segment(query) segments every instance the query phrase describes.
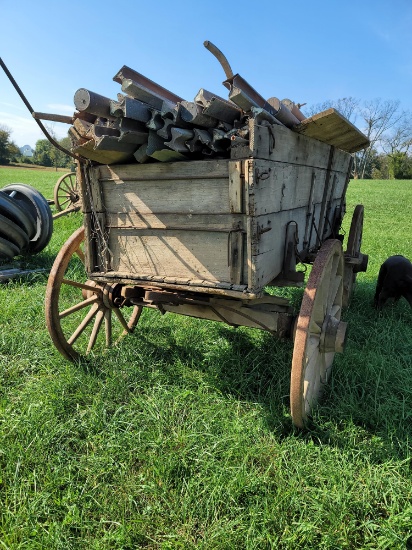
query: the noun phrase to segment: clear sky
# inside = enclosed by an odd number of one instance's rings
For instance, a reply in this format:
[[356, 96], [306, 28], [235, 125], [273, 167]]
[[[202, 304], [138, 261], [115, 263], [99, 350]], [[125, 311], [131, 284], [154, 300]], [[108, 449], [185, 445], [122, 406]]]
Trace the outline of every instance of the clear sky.
[[[265, 98], [276, 96], [311, 105], [350, 96], [363, 100], [379, 99], [400, 100], [402, 108], [412, 111], [412, 0], [276, 0], [198, 1], [80, 0], [0, 0], [0, 55], [35, 111], [72, 115], [74, 111], [73, 96], [77, 89], [85, 88], [115, 100], [121, 88], [112, 78], [124, 64], [130, 67], [187, 100], [192, 101], [201, 87], [225, 98], [228, 92], [222, 85], [225, 75], [219, 63], [202, 45], [205, 40], [211, 41], [226, 55], [234, 73], [238, 73]], [[12, 131], [11, 138], [19, 147], [28, 144], [34, 147], [37, 140], [45, 138], [0, 67], [0, 126], [5, 125]], [[58, 138], [66, 136], [68, 125], [52, 123], [51, 127]]]

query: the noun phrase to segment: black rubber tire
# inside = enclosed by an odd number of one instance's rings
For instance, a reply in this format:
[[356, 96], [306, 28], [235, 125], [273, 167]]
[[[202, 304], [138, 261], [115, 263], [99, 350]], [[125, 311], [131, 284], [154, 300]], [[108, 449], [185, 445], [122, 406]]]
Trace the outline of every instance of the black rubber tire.
[[18, 255], [19, 255], [19, 249], [12, 243], [6, 239], [0, 237], [0, 259], [11, 259]]
[[4, 216], [0, 214], [0, 236], [11, 242], [17, 246], [20, 252], [27, 249], [29, 242], [29, 238], [27, 232], [11, 220]]
[[8, 194], [0, 190], [0, 213], [14, 222], [27, 232], [30, 240], [34, 237], [37, 231], [36, 220], [26, 209], [22, 208], [18, 202], [10, 198]]
[[53, 230], [53, 216], [49, 205], [47, 201], [39, 191], [30, 185], [18, 183], [14, 183], [4, 187], [2, 191], [9, 195], [13, 195], [12, 198], [19, 203], [21, 207], [26, 209], [36, 219], [37, 229], [35, 236], [29, 241], [28, 251], [31, 253], [38, 253], [46, 247], [51, 238]]

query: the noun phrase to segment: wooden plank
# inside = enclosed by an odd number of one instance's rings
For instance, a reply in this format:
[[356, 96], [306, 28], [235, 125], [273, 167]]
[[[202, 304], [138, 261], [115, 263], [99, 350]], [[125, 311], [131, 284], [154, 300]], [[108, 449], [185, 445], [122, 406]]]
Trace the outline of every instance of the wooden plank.
[[244, 182], [243, 163], [240, 161], [229, 161], [229, 197], [230, 211], [234, 213], [243, 213], [243, 190]]
[[74, 128], [80, 136], [84, 138], [89, 139], [87, 135], [90, 130], [92, 126], [92, 124], [91, 123], [81, 119], [77, 118], [76, 118], [73, 123]]
[[139, 231], [134, 229], [128, 230], [112, 228], [109, 233], [109, 247], [112, 253], [112, 270], [122, 272], [129, 272], [137, 278], [148, 275], [152, 276], [175, 277], [213, 281], [225, 281], [230, 283], [230, 270], [228, 264], [228, 233], [223, 232], [191, 231], [178, 230], [169, 232], [160, 230]]
[[[237, 159], [248, 158], [261, 159], [281, 162], [294, 165], [300, 165], [326, 169], [328, 164], [330, 145], [294, 132], [286, 127], [275, 125], [270, 126], [258, 125], [253, 121], [249, 122], [249, 130], [250, 136], [249, 145], [241, 147], [232, 147], [231, 152], [231, 159]], [[331, 168], [333, 171], [348, 172], [351, 160], [351, 156], [347, 153], [338, 149], [335, 154]]]
[[193, 317], [223, 322], [236, 326], [245, 326], [276, 332], [278, 327], [278, 319], [279, 313], [276, 309], [276, 305], [272, 310], [255, 309], [250, 307], [245, 307], [239, 300], [226, 300], [220, 299], [212, 299], [210, 305], [199, 305], [183, 304], [175, 306], [173, 305], [165, 305], [164, 309], [167, 311]]
[[171, 179], [155, 180], [125, 180], [109, 181], [105, 180], [101, 183], [104, 203], [108, 212], [112, 213], [137, 212], [142, 215], [162, 213], [191, 214], [205, 214], [210, 213], [219, 214], [230, 213], [228, 186], [227, 177], [225, 180], [210, 178], [188, 180], [184, 179]]
[[[272, 212], [279, 212], [283, 210], [290, 210], [307, 206], [310, 199], [316, 204], [322, 202], [326, 180], [328, 173], [327, 169], [314, 168], [307, 166], [296, 165], [260, 160], [249, 160], [245, 166], [245, 174], [248, 173], [247, 183], [248, 189], [246, 196], [246, 214], [253, 216], [258, 216]], [[336, 183], [334, 189], [334, 198], [342, 197], [346, 182], [346, 174], [339, 172], [331, 172], [332, 178], [336, 175]], [[315, 177], [315, 185], [313, 183]]]
[[257, 295], [247, 291], [246, 285], [234, 285], [225, 283], [211, 282], [204, 280], [197, 281], [188, 279], [180, 280], [177, 278], [172, 278], [169, 282], [161, 281], [154, 281], [155, 277], [150, 277], [138, 278], [129, 273], [115, 272], [109, 272], [104, 274], [96, 273], [92, 275], [91, 279], [99, 283], [106, 282], [110, 284], [114, 282], [122, 284], [132, 284], [146, 288], [159, 288], [185, 292], [189, 291], [198, 292], [208, 295], [221, 296], [238, 299], [244, 301], [248, 299], [252, 300], [261, 298], [262, 294]]
[[[321, 218], [321, 203], [316, 204], [308, 221], [308, 206], [292, 209], [251, 218], [248, 234], [249, 247], [248, 251], [249, 257], [248, 261], [249, 271], [248, 287], [254, 292], [258, 293], [276, 277], [282, 272], [285, 250], [286, 229], [289, 222], [297, 223], [298, 242], [296, 246], [298, 253], [306, 247], [315, 247], [318, 243], [318, 232], [323, 220], [327, 220], [325, 227], [326, 231], [321, 237], [322, 241], [332, 236], [332, 225], [335, 208], [342, 204], [340, 199], [335, 199], [330, 202], [330, 207]], [[316, 229], [312, 227], [312, 230], [306, 233], [307, 222], [315, 225]], [[262, 232], [257, 229], [271, 227], [270, 231]], [[308, 241], [305, 243], [305, 236]]]
[[83, 220], [85, 231], [85, 244], [84, 248], [85, 264], [85, 269], [88, 274], [97, 271], [97, 245], [95, 237], [95, 225], [92, 218], [92, 214], [85, 214]]
[[293, 128], [293, 132], [310, 137], [337, 147], [349, 153], [353, 153], [368, 147], [370, 143], [367, 137], [361, 132], [348, 120], [336, 110], [332, 108], [315, 115], [302, 122], [297, 126]]
[[89, 170], [89, 189], [85, 189], [89, 192], [93, 206], [93, 210], [97, 212], [102, 212], [106, 210], [103, 199], [102, 191], [100, 181], [100, 171], [98, 166], [96, 168]]
[[229, 171], [228, 160], [222, 160], [188, 161], [173, 162], [165, 164], [157, 163], [141, 165], [131, 164], [104, 166], [100, 167], [100, 179], [116, 182], [127, 181], [156, 181], [181, 179], [187, 181], [187, 185], [190, 186], [192, 181], [197, 179], [220, 178], [227, 181]]
[[234, 284], [241, 284], [243, 281], [244, 255], [244, 243], [245, 239], [243, 231], [231, 231], [229, 234], [229, 249], [228, 254], [229, 258], [230, 282]]
[[106, 215], [106, 224], [108, 228], [139, 229], [161, 229], [174, 230], [179, 229], [184, 230], [222, 231], [229, 232], [238, 230], [244, 226], [246, 216], [238, 214], [198, 214], [162, 213], [158, 214], [148, 213], [144, 214], [136, 211], [128, 212], [108, 212]]

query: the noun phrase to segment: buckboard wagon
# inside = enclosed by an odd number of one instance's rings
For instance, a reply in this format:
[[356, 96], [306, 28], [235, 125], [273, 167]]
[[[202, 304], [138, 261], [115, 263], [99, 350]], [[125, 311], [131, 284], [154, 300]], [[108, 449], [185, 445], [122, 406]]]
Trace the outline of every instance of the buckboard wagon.
[[[162, 313], [169, 312], [265, 330], [282, 338], [293, 338], [294, 345], [291, 374], [290, 404], [293, 424], [303, 428], [328, 378], [335, 353], [343, 352], [347, 324], [341, 320], [342, 308], [348, 305], [357, 272], [366, 270], [367, 257], [360, 252], [363, 221], [363, 205], [356, 207], [347, 239], [340, 233], [352, 163], [352, 156], [336, 147], [298, 133], [278, 124], [264, 124], [250, 118], [248, 142], [232, 143], [230, 158], [142, 164], [97, 165], [77, 163], [77, 178], [80, 185], [84, 225], [70, 237], [59, 253], [51, 271], [46, 292], [46, 316], [48, 328], [55, 345], [66, 358], [73, 360], [90, 351], [103, 339], [108, 347], [116, 338], [116, 324], [124, 334], [133, 331], [144, 307], [156, 308]], [[303, 297], [300, 312], [295, 312], [286, 298], [269, 295], [265, 287], [304, 286], [304, 272], [295, 268], [301, 264], [313, 264]], [[81, 280], [82, 262], [85, 276]]]

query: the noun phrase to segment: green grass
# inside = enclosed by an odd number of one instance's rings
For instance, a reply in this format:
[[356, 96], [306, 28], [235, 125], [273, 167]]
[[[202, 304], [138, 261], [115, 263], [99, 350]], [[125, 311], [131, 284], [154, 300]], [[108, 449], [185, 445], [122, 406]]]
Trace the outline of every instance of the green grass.
[[[46, 276], [39, 274], [0, 286], [0, 548], [15, 549], [268, 549], [412, 548], [412, 378], [411, 309], [404, 299], [377, 315], [371, 304], [380, 263], [394, 252], [411, 257], [410, 205], [412, 200], [412, 181], [351, 181], [347, 196], [346, 232], [355, 204], [365, 204], [363, 251], [369, 255], [369, 271], [359, 274], [351, 308], [344, 317], [349, 323], [349, 337], [345, 353], [335, 358], [333, 375], [321, 407], [314, 414], [312, 431], [300, 432], [292, 427], [288, 404], [292, 343], [273, 340], [269, 334], [244, 328], [235, 329], [216, 323], [145, 311], [135, 334], [101, 357], [71, 365], [55, 349], [46, 330], [43, 310]], [[49, 267], [66, 239], [82, 223], [80, 214], [56, 219], [52, 241], [38, 256], [18, 261], [31, 265]], [[59, 173], [0, 168], [0, 187], [13, 182], [31, 183], [50, 199]]]

